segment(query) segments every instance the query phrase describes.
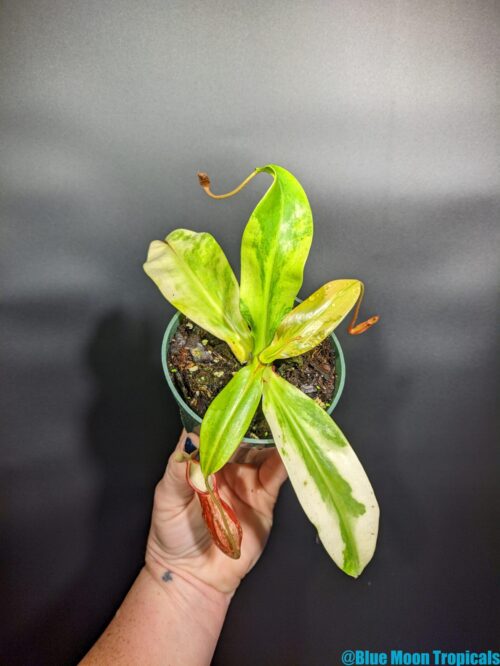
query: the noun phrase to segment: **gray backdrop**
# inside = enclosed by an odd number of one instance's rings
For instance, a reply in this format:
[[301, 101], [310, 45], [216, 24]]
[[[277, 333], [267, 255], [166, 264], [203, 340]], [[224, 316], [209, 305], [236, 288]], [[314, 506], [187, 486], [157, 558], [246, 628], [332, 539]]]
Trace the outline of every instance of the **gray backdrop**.
[[106, 625], [141, 565], [153, 490], [181, 428], [177, 412], [162, 376], [159, 355], [161, 337], [172, 310], [140, 268], [149, 242], [180, 226], [214, 233], [238, 272], [239, 235], [268, 182], [259, 177], [238, 197], [223, 203], [208, 200], [197, 186], [196, 170], [208, 170], [217, 192], [232, 188], [256, 166], [275, 161], [295, 173], [309, 195], [315, 218], [315, 235], [301, 295], [336, 277], [360, 277], [367, 283], [366, 315], [381, 314], [380, 325], [359, 339], [339, 333], [347, 358], [347, 387], [335, 415], [367, 468], [381, 504], [382, 520], [377, 556], [357, 582], [338, 571], [319, 544], [287, 483], [277, 506], [275, 527], [264, 557], [242, 585], [231, 606], [214, 664], [313, 666], [338, 663], [342, 649], [493, 649], [498, 611], [498, 438], [495, 433], [498, 356], [495, 293], [498, 282], [499, 144], [499, 2], [384, 0], [213, 2], [15, 0], [1, 3], [2, 234], [3, 366], [1, 475], [3, 664], [74, 664]]

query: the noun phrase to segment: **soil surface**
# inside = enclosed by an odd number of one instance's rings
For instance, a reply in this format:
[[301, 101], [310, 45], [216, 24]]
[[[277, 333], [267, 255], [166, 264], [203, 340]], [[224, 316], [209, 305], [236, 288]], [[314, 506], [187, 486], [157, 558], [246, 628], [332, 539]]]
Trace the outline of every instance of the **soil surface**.
[[[168, 367], [185, 402], [202, 418], [211, 402], [241, 367], [228, 345], [186, 318], [182, 316], [178, 328], [171, 341], [168, 356]], [[335, 356], [329, 336], [318, 346], [302, 355], [288, 359], [277, 360], [274, 364], [277, 373], [294, 385], [325, 409], [331, 404], [335, 386]], [[273, 437], [269, 428], [260, 405], [245, 437], [264, 439]]]

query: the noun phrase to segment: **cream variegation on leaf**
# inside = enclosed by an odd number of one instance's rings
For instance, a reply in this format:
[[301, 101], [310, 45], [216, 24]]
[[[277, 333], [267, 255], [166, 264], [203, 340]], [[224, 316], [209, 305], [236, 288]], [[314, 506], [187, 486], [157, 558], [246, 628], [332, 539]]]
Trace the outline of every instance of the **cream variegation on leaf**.
[[344, 572], [354, 577], [360, 574], [373, 555], [378, 534], [379, 509], [372, 487], [362, 466], [347, 440], [330, 416], [310, 398], [274, 372], [269, 366], [264, 373], [263, 404], [264, 413], [273, 433], [273, 438], [287, 470], [292, 484], [303, 509], [316, 528], [320, 539], [330, 556]]
[[144, 269], [147, 274], [156, 284], [167, 300], [191, 320], [228, 344], [238, 360], [242, 363], [248, 360], [253, 347], [253, 341], [249, 328], [239, 311], [239, 286], [228, 260], [213, 236], [207, 233], [199, 233], [183, 229], [177, 229], [169, 234], [164, 241], [153, 241], [150, 245]]
[[262, 363], [269, 363], [278, 358], [287, 358], [303, 354], [321, 343], [343, 320], [359, 299], [363, 285], [359, 280], [349, 279], [342, 279], [327, 283], [302, 302], [284, 317], [277, 329], [270, 345], [260, 353], [259, 357]]

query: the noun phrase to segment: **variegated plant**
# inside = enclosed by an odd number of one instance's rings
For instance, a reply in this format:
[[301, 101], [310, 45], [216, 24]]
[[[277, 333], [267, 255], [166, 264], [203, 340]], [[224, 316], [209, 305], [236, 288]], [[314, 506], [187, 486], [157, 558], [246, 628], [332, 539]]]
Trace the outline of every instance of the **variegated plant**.
[[374, 492], [363, 468], [344, 435], [328, 414], [314, 401], [273, 371], [273, 361], [303, 354], [323, 341], [354, 307], [354, 315], [348, 331], [352, 334], [361, 333], [377, 321], [377, 316], [356, 325], [364, 285], [357, 279], [335, 280], [326, 284], [293, 309], [294, 301], [302, 284], [304, 267], [312, 241], [313, 225], [311, 210], [304, 190], [292, 174], [276, 164], [256, 169], [237, 189], [225, 195], [212, 195], [207, 174], [199, 174], [201, 186], [214, 198], [224, 198], [236, 193], [256, 174], [266, 172], [274, 181], [251, 215], [243, 234], [241, 250], [241, 279], [240, 286], [222, 250], [211, 234], [179, 229], [169, 234], [164, 241], [152, 241], [144, 268], [168, 300], [187, 317], [228, 344], [242, 367], [212, 402], [203, 418], [200, 436], [200, 467], [206, 480], [229, 461], [245, 434], [260, 402], [292, 484], [305, 513], [316, 527], [323, 545], [340, 568], [349, 575], [357, 577], [372, 557], [377, 539], [379, 511]]

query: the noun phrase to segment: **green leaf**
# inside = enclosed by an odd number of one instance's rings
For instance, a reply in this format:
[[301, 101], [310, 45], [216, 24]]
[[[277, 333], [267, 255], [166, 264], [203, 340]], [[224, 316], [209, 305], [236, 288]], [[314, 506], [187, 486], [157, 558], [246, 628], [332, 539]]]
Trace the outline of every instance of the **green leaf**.
[[253, 332], [255, 344], [254, 353], [258, 353], [269, 344], [278, 325], [286, 313], [290, 311], [302, 283], [304, 267], [312, 240], [313, 228], [312, 215], [308, 200], [300, 184], [291, 173], [276, 165], [269, 165], [256, 170], [272, 174], [275, 180], [251, 215], [243, 234], [241, 252], [241, 288], [240, 307]]
[[200, 436], [200, 461], [202, 470], [205, 477], [219, 470], [231, 457], [246, 433], [260, 401], [262, 393], [262, 376], [264, 368], [261, 364], [255, 362], [250, 365], [243, 367], [237, 373], [211, 403], [202, 421]]
[[378, 529], [379, 509], [372, 487], [357, 457], [339, 428], [326, 413], [311, 399], [267, 367], [264, 375], [263, 398], [263, 410], [271, 428], [276, 445], [286, 467], [292, 484], [305, 513], [318, 530], [319, 537], [330, 556], [344, 572], [354, 577], [358, 576], [372, 557], [375, 548]]
[[228, 344], [240, 363], [247, 361], [253, 348], [251, 333], [239, 310], [239, 287], [235, 276], [221, 248], [213, 237], [207, 233], [199, 233], [183, 229], [177, 229], [169, 234], [164, 241], [153, 241], [150, 245], [144, 269], [147, 274], [156, 284], [167, 300], [191, 320]]
[[343, 279], [329, 282], [315, 292], [286, 315], [278, 327], [271, 343], [260, 355], [260, 360], [264, 363], [270, 363], [277, 358], [287, 358], [303, 354], [316, 346], [330, 334], [345, 317], [355, 304], [360, 295], [362, 286], [360, 281], [351, 279]]

